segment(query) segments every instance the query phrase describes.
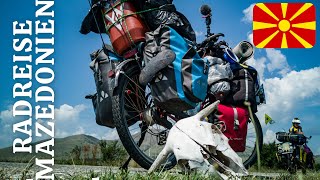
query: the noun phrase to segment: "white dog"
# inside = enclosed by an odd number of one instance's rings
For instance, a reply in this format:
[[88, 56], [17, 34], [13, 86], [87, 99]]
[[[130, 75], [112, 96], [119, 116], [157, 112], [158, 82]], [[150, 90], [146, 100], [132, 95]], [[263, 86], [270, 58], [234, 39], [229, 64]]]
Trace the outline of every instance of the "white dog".
[[[237, 177], [249, 174], [248, 173], [243, 164], [241, 159], [228, 144], [228, 138], [213, 124], [202, 121], [200, 121], [213, 112], [217, 107], [219, 100], [199, 112], [195, 115], [178, 121], [170, 130], [165, 147], [164, 147], [150, 168], [148, 172], [152, 172], [157, 169], [170, 153], [174, 153], [178, 163], [183, 169], [188, 171], [193, 170], [201, 171], [204, 173], [217, 173], [224, 179], [231, 177], [229, 176]], [[216, 170], [213, 165], [218, 168]]]

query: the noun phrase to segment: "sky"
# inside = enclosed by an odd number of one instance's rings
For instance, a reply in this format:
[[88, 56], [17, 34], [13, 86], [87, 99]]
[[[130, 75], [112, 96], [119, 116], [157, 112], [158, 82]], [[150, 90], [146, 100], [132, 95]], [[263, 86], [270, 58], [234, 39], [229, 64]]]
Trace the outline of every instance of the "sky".
[[[315, 154], [320, 154], [320, 119], [320, 62], [318, 57], [320, 49], [319, 30], [317, 30], [316, 43], [312, 49], [255, 49], [255, 56], [247, 62], [257, 69], [265, 88], [267, 104], [258, 107], [258, 116], [263, 127], [264, 143], [275, 142], [275, 132], [287, 130], [291, 127], [291, 121], [295, 116], [301, 119], [304, 132], [307, 136], [312, 135], [309, 145]], [[54, 5], [55, 35], [54, 53], [55, 63], [54, 67], [55, 79], [52, 85], [55, 91], [55, 137], [64, 137], [76, 134], [88, 134], [98, 138], [111, 139], [118, 138], [115, 130], [96, 125], [93, 108], [90, 100], [85, 100], [84, 96], [95, 92], [95, 85], [92, 72], [89, 67], [90, 53], [100, 48], [102, 44], [99, 35], [92, 33], [85, 35], [79, 33], [81, 23], [90, 8], [86, 0], [70, 0], [66, 1], [56, 0]], [[22, 120], [12, 117], [12, 105], [18, 100], [12, 97], [12, 89], [14, 82], [12, 76], [12, 57], [14, 53], [12, 46], [12, 42], [15, 37], [12, 34], [12, 21], [36, 20], [34, 13], [36, 9], [34, 1], [16, 0], [13, 5], [10, 1], [3, 2], [0, 8], [1, 12], [0, 25], [0, 48], [0, 77], [1, 81], [0, 90], [0, 148], [10, 146], [17, 135], [12, 133], [12, 124]], [[206, 31], [204, 20], [199, 12], [201, 4], [211, 5], [213, 18], [211, 30], [216, 33], [221, 32], [225, 34], [224, 40], [232, 47], [242, 40], [252, 41], [252, 10], [254, 3], [271, 1], [203, 0], [174, 0], [177, 9], [189, 19], [197, 35], [197, 43], [204, 39]], [[317, 16], [317, 27], [319, 27], [320, 2], [315, 0], [310, 2], [315, 5]], [[266, 112], [276, 123], [264, 125], [264, 116]], [[104, 35], [105, 42], [109, 41], [107, 35]], [[38, 84], [34, 83], [33, 91]]]

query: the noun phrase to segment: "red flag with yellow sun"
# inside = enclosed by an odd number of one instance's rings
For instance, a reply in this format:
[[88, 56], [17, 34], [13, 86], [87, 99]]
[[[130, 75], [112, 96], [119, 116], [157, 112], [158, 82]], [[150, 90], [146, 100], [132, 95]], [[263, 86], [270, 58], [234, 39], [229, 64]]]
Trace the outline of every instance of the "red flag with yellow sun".
[[314, 46], [316, 37], [316, 14], [314, 5], [311, 3], [259, 3], [254, 6], [253, 11], [253, 42], [257, 48], [311, 48]]

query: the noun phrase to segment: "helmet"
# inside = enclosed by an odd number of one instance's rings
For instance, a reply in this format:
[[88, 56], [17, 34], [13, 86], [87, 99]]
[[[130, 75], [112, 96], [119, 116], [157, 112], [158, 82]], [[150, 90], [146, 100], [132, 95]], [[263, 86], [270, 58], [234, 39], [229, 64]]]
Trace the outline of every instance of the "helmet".
[[292, 123], [295, 123], [300, 124], [302, 122], [298, 119], [300, 118], [294, 118], [292, 121]]

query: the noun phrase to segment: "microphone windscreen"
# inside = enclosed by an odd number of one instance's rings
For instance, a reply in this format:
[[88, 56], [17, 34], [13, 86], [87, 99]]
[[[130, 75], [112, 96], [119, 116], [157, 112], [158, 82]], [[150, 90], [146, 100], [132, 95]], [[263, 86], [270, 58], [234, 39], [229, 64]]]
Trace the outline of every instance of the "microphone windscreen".
[[200, 9], [201, 14], [205, 16], [209, 15], [211, 13], [211, 9], [209, 5], [202, 5]]

